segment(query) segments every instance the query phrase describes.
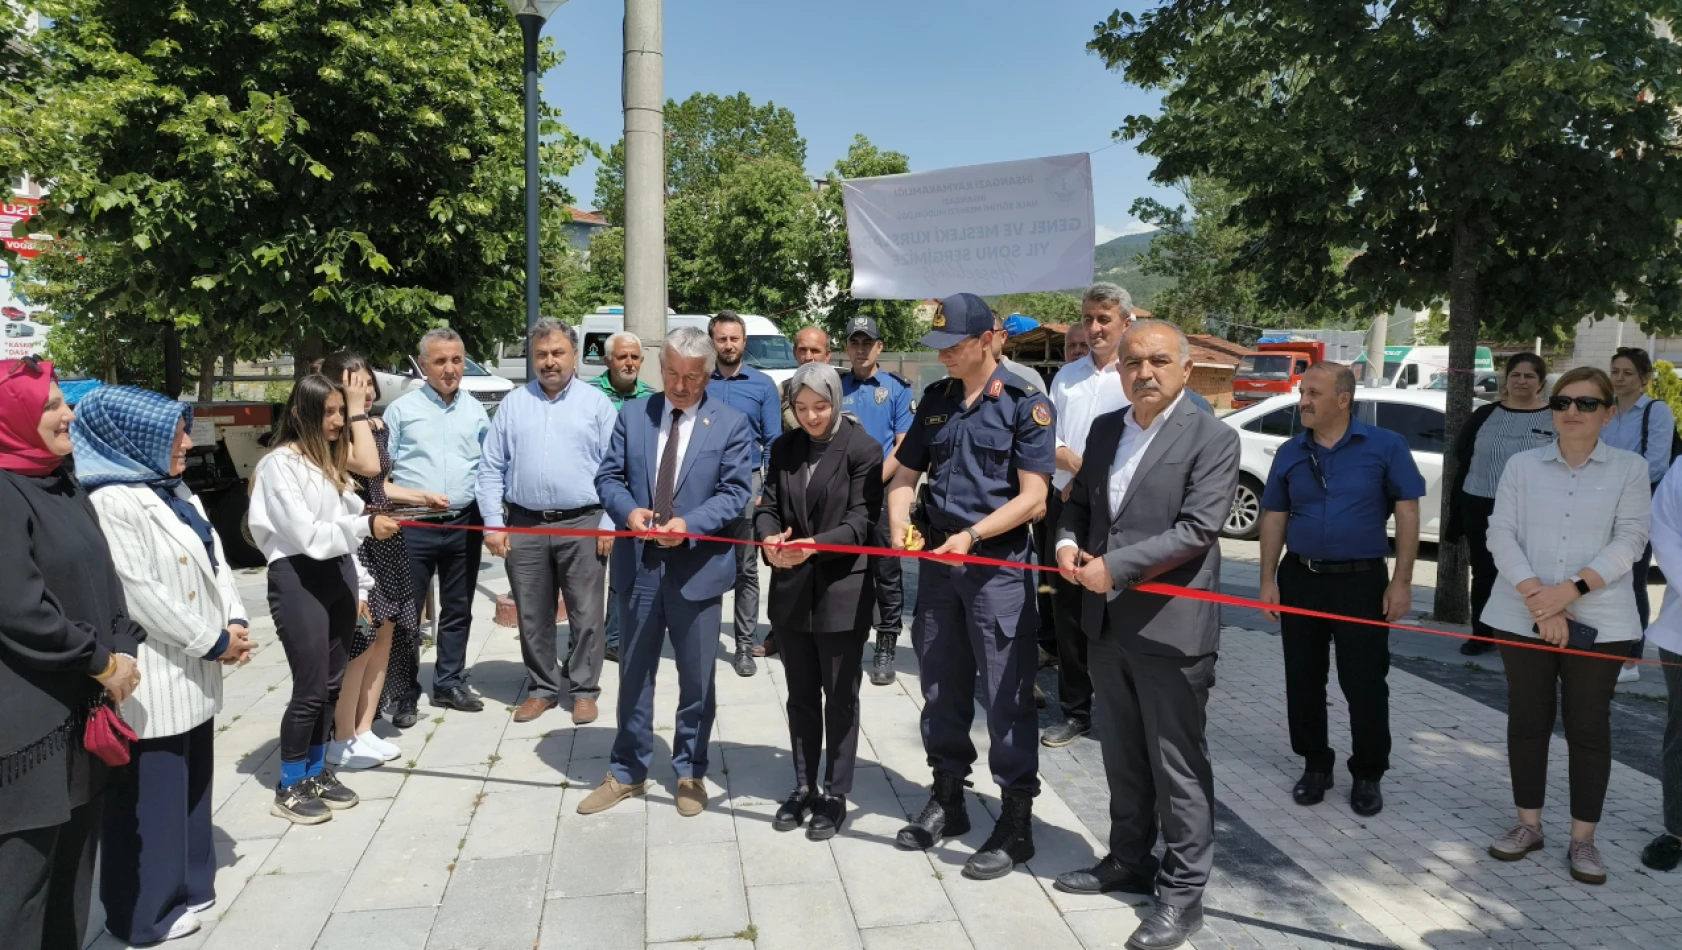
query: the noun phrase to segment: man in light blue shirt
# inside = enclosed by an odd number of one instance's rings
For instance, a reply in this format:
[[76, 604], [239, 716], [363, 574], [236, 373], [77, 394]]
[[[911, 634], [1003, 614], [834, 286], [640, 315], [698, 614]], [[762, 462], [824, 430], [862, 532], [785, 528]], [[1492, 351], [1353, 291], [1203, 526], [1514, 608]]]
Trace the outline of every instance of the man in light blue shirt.
[[[478, 478], [478, 502], [487, 530], [485, 546], [494, 555], [504, 558], [518, 617], [525, 665], [527, 698], [514, 715], [515, 722], [531, 721], [562, 701], [562, 670], [568, 679], [565, 695], [576, 726], [595, 721], [604, 653], [604, 582], [612, 539], [507, 533], [499, 528], [613, 529], [596, 494], [595, 478], [610, 441], [617, 414], [610, 398], [576, 376], [577, 332], [567, 324], [544, 317], [529, 331], [527, 353], [537, 376], [504, 399], [486, 437]], [[572, 643], [565, 666], [557, 663], [556, 603], [564, 595]]]
[[[781, 397], [777, 384], [768, 375], [745, 364], [746, 340], [745, 323], [737, 313], [726, 310], [713, 317], [709, 324], [709, 333], [718, 357], [708, 388], [709, 398], [717, 399], [748, 417], [753, 440], [751, 444], [751, 465], [753, 472], [753, 494], [741, 518], [730, 529], [730, 537], [754, 541], [752, 519], [763, 486], [763, 461], [772, 442], [782, 434]], [[733, 667], [740, 676], [752, 676], [758, 670], [752, 655], [759, 616], [759, 552], [752, 545], [737, 545], [738, 576], [734, 590], [734, 631], [737, 647]]]
[[[475, 397], [461, 392], [460, 385], [465, 368], [465, 349], [459, 334], [443, 327], [422, 336], [418, 359], [428, 384], [395, 400], [384, 413], [393, 465], [392, 482], [404, 487], [444, 492], [451, 508], [442, 525], [476, 528], [483, 524], [476, 496], [477, 474], [490, 417]], [[403, 528], [418, 596], [425, 596], [435, 572], [439, 579], [438, 622], [432, 705], [472, 712], [481, 711], [484, 703], [464, 686], [465, 665], [482, 543], [480, 532], [453, 527]], [[408, 698], [392, 711], [393, 723], [403, 729], [415, 723], [421, 689], [417, 678], [411, 685]], [[414, 670], [419, 668], [417, 643]]]

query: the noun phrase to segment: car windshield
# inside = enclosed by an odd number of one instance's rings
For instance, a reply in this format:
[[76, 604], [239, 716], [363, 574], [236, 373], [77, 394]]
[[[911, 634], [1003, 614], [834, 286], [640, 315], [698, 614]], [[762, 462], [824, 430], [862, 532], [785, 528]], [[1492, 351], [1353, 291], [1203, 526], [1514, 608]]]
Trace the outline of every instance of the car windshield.
[[1396, 361], [1386, 360], [1384, 364], [1384, 378], [1386, 382], [1394, 382], [1403, 365], [1402, 361]]
[[792, 369], [797, 366], [790, 341], [782, 336], [748, 336], [746, 340], [744, 360], [747, 364], [761, 370], [771, 370]]
[[1288, 355], [1253, 355], [1243, 357], [1236, 376], [1252, 379], [1289, 379], [1292, 363], [1292, 357]]

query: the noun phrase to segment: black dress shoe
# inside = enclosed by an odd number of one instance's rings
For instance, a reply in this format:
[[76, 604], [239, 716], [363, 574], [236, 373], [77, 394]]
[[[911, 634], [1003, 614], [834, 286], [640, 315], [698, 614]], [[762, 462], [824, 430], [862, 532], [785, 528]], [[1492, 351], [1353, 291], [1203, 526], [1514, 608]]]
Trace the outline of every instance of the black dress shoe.
[[1352, 786], [1350, 802], [1353, 811], [1358, 815], [1368, 817], [1378, 814], [1383, 808], [1383, 801], [1379, 779], [1354, 779]]
[[1170, 950], [1181, 946], [1203, 926], [1203, 913], [1199, 903], [1185, 909], [1159, 904], [1153, 914], [1142, 923], [1129, 938], [1125, 945], [1130, 950]]
[[463, 687], [458, 686], [442, 690], [435, 690], [431, 700], [433, 706], [438, 707], [450, 708], [465, 712], [478, 712], [484, 709], [484, 702]]
[[610, 646], [605, 648], [604, 653], [604, 660], [607, 662], [619, 663], [619, 650], [617, 646]]
[[751, 677], [757, 673], [757, 665], [751, 653], [751, 647], [738, 646], [733, 663], [734, 670], [740, 677]]
[[845, 796], [816, 795], [813, 800], [811, 817], [806, 834], [809, 840], [822, 841], [835, 837], [845, 819]]
[[418, 704], [413, 700], [403, 700], [393, 712], [390, 718], [393, 726], [399, 729], [407, 729], [413, 727], [418, 720]]
[[1333, 786], [1333, 778], [1330, 772], [1320, 772], [1306, 771], [1293, 789], [1293, 800], [1299, 805], [1308, 806], [1320, 803], [1323, 799], [1326, 791]]
[[814, 796], [809, 789], [803, 787], [793, 791], [775, 814], [773, 825], [774, 830], [780, 832], [791, 831], [803, 824], [808, 813], [812, 810]]
[[1068, 718], [1047, 728], [1042, 734], [1041, 742], [1045, 747], [1056, 748], [1065, 746], [1091, 731], [1091, 721], [1072, 718]]
[[1463, 655], [1473, 656], [1480, 655], [1490, 652], [1494, 649], [1494, 644], [1483, 640], [1464, 640], [1460, 646], [1459, 651]]
[[1660, 871], [1670, 871], [1675, 869], [1682, 860], [1682, 840], [1667, 833], [1661, 833], [1645, 847], [1640, 857], [1642, 862], [1646, 867]]
[[1092, 868], [1071, 871], [1057, 876], [1054, 882], [1055, 888], [1066, 893], [1079, 894], [1098, 894], [1114, 892], [1123, 892], [1150, 897], [1156, 895], [1155, 869], [1148, 873], [1134, 872], [1124, 868], [1113, 855], [1104, 858]]

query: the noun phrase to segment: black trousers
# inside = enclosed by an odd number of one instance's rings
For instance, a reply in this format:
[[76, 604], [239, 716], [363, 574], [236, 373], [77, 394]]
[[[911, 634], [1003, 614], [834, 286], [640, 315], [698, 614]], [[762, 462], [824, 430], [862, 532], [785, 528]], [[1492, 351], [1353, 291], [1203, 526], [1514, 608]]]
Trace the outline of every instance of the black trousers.
[[[1055, 635], [1055, 652], [1058, 658], [1058, 680], [1060, 705], [1064, 718], [1087, 722], [1091, 721], [1094, 689], [1088, 658], [1089, 637], [1081, 627], [1082, 589], [1055, 573], [1040, 573], [1038, 583], [1051, 585], [1052, 591], [1050, 595], [1042, 595], [1042, 605], [1049, 596]], [[1063, 505], [1060, 493], [1054, 491], [1050, 495], [1045, 523], [1054, 527], [1060, 518]], [[1055, 552], [1042, 549], [1042, 564], [1056, 564]], [[1055, 527], [1047, 531], [1053, 536], [1052, 547], [1054, 543]]]
[[95, 857], [103, 798], [97, 798], [73, 810], [65, 824], [0, 835], [0, 944], [10, 950], [82, 950], [92, 895]]
[[[1285, 665], [1288, 719], [1293, 752], [1304, 758], [1307, 771], [1332, 772], [1336, 757], [1328, 743], [1326, 693], [1331, 649], [1334, 644], [1340, 685], [1349, 708], [1352, 747], [1347, 767], [1354, 778], [1378, 780], [1387, 771], [1391, 742], [1388, 719], [1389, 628], [1281, 614], [1281, 626]], [[1343, 574], [1314, 574], [1293, 555], [1286, 555], [1279, 569], [1277, 582], [1283, 605], [1361, 618], [1383, 619], [1383, 593], [1389, 582], [1385, 569]]]
[[1494, 499], [1461, 492], [1458, 499], [1467, 542], [1471, 574], [1471, 601], [1473, 632], [1476, 636], [1490, 638], [1499, 636], [1494, 630], [1480, 620], [1490, 597], [1499, 572], [1487, 544], [1488, 523], [1494, 509]]
[[[462, 686], [471, 627], [471, 612], [482, 554], [483, 536], [480, 531], [445, 528], [402, 528], [409, 555], [416, 596], [425, 598], [435, 574], [439, 582], [439, 597], [436, 606], [438, 621], [433, 683], [434, 692]], [[477, 504], [471, 504], [446, 524], [476, 527], [484, 525]], [[416, 678], [410, 685], [409, 695], [417, 701], [422, 691], [418, 679], [420, 644], [418, 637], [414, 645]]]
[[[876, 629], [878, 638], [895, 643], [903, 627], [904, 590], [902, 558], [879, 556], [870, 558], [875, 583], [876, 599]], [[873, 544], [882, 548], [891, 548], [889, 520], [885, 512], [874, 527]]]
[[280, 726], [280, 752], [282, 761], [306, 760], [310, 746], [325, 745], [332, 736], [334, 713], [355, 632], [358, 602], [357, 577], [349, 555], [321, 562], [301, 555], [281, 559], [268, 566], [268, 602], [291, 672], [294, 688]]
[[[1622, 662], [1631, 647], [1628, 640], [1594, 646], [1593, 652], [1607, 654], [1608, 659], [1567, 655], [1502, 644], [1500, 650], [1508, 686], [1508, 731], [1509, 765], [1516, 808], [1540, 809], [1544, 804], [1550, 743], [1558, 710], [1562, 714], [1567, 747], [1571, 818], [1596, 824], [1600, 819], [1611, 770], [1610, 706]], [[1497, 634], [1507, 641], [1519, 640], [1508, 632]]]
[[848, 795], [852, 787], [859, 732], [859, 696], [862, 679], [862, 651], [868, 632], [813, 633], [801, 630], [777, 630], [788, 690], [787, 709], [797, 786], [817, 789], [821, 765], [824, 790], [832, 796]]
[[184, 734], [140, 740], [128, 766], [113, 773], [106, 799], [100, 867], [100, 897], [106, 913], [106, 929], [128, 943], [145, 945], [160, 941], [189, 906], [213, 901], [216, 861], [212, 830], [213, 723], [212, 719]]

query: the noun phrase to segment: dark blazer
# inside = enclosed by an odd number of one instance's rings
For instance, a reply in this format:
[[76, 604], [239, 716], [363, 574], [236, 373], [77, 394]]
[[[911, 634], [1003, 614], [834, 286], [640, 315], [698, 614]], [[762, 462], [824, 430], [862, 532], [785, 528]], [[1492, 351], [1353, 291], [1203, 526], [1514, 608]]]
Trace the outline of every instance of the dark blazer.
[[[752, 436], [747, 417], [716, 399], [704, 395], [678, 473], [674, 501], [675, 515], [686, 522], [688, 533], [716, 537], [747, 508], [752, 499]], [[632, 510], [651, 507], [658, 473], [658, 434], [662, 417], [670, 413], [663, 393], [625, 404], [617, 419], [607, 453], [597, 473], [596, 488], [604, 509], [622, 531]], [[734, 587], [737, 569], [735, 546], [724, 542], [688, 542], [663, 551], [664, 564], [683, 597], [695, 602], [719, 597]], [[645, 541], [619, 538], [612, 549], [611, 569], [628, 586], [642, 560]]]
[[[872, 544], [872, 526], [881, 515], [883, 497], [881, 445], [850, 417], [844, 417], [834, 439], [807, 481], [801, 471], [809, 454], [810, 438], [803, 429], [788, 430], [772, 444], [762, 498], [755, 513], [756, 538], [761, 539], [790, 530], [792, 539], [811, 538], [821, 544], [861, 546]], [[802, 630], [818, 633], [864, 632], [870, 627], [875, 600], [874, 577], [867, 555], [819, 553], [793, 569], [772, 569], [769, 597], [769, 619], [773, 629]]]
[[1198, 590], [1219, 591], [1219, 536], [1233, 502], [1239, 474], [1239, 438], [1236, 431], [1186, 398], [1170, 414], [1146, 451], [1116, 513], [1110, 511], [1109, 478], [1124, 428], [1126, 409], [1106, 414], [1094, 420], [1080, 472], [1076, 475], [1059, 523], [1058, 538], [1074, 540], [1084, 551], [1105, 558], [1115, 585], [1106, 596], [1083, 592], [1082, 627], [1091, 638], [1100, 637], [1105, 616], [1124, 647], [1152, 656], [1202, 656], [1219, 650], [1220, 611], [1218, 605], [1133, 591], [1133, 586], [1151, 580]]

